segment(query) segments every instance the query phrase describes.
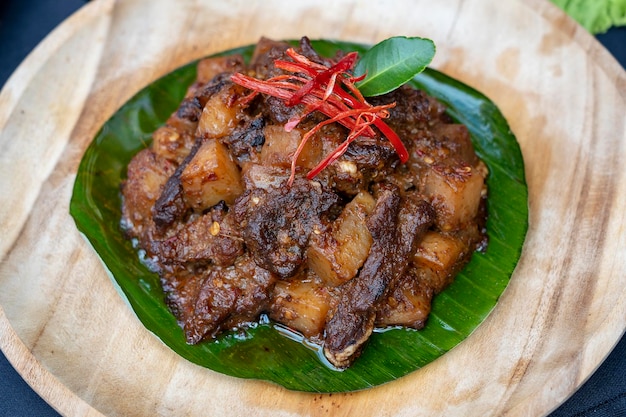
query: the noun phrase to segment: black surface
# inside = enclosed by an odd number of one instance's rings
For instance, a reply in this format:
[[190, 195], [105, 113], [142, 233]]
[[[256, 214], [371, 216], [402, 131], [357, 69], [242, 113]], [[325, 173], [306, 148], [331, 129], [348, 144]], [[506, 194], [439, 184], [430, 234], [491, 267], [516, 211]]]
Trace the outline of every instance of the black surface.
[[[66, 18], [86, 2], [80, 0], [0, 0], [0, 85], [4, 85], [10, 75], [37, 44], [52, 30]], [[553, 417], [626, 417], [626, 337], [623, 337], [609, 357], [580, 389], [565, 403], [549, 416]], [[20, 417], [24, 416], [53, 417], [60, 415], [36, 394], [13, 368], [4, 355], [0, 354], [0, 417]], [[616, 28], [596, 38], [626, 67], [626, 28]]]

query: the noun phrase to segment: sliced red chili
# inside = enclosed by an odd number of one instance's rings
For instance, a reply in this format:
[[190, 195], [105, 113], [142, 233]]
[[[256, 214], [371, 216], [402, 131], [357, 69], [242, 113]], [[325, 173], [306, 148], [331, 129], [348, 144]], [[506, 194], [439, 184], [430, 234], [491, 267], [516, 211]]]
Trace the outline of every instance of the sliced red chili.
[[374, 137], [375, 133], [371, 127], [372, 123], [390, 141], [403, 164], [408, 160], [409, 154], [398, 135], [382, 120], [388, 116], [388, 109], [396, 105], [395, 103], [379, 106], [373, 106], [368, 103], [354, 84], [366, 76], [354, 77], [350, 74], [358, 58], [357, 52], [350, 52], [329, 66], [317, 63], [289, 48], [285, 54], [294, 61], [282, 60], [275, 60], [274, 64], [277, 68], [290, 73], [265, 80], [258, 79], [239, 73], [234, 74], [230, 77], [233, 82], [253, 91], [252, 95], [244, 100], [249, 100], [258, 93], [269, 95], [283, 100], [287, 106], [304, 105], [303, 112], [286, 122], [285, 129], [289, 131], [296, 127], [302, 119], [312, 112], [319, 111], [329, 118], [317, 125], [304, 135], [292, 159], [289, 185], [293, 181], [296, 169], [296, 162], [307, 141], [325, 125], [337, 122], [348, 128], [350, 132], [344, 141], [307, 174], [307, 178], [311, 179], [345, 153], [350, 143], [359, 136]]

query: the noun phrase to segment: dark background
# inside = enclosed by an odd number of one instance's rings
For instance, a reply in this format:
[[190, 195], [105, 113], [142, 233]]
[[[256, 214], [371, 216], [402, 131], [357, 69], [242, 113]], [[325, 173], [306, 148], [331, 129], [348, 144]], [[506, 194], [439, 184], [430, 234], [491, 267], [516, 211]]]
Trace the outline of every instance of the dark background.
[[[86, 3], [82, 0], [0, 0], [0, 85], [4, 85], [9, 77], [21, 62], [42, 39], [68, 16]], [[626, 337], [623, 337], [609, 357], [580, 389], [565, 403], [550, 415], [550, 417], [626, 417]], [[37, 395], [13, 368], [4, 355], [0, 354], [0, 417], [18, 417], [29, 416], [46, 417], [59, 415], [50, 406]], [[626, 68], [626, 27], [612, 29], [607, 33], [596, 37], [616, 58]]]

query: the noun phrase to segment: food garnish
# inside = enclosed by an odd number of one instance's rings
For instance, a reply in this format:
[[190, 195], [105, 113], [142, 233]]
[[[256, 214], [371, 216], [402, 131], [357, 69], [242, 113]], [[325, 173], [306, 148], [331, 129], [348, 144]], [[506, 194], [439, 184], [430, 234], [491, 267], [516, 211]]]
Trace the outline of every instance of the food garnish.
[[364, 53], [355, 66], [354, 74], [365, 74], [365, 78], [357, 82], [356, 86], [363, 95], [367, 97], [377, 96], [388, 93], [400, 87], [420, 73], [431, 63], [436, 51], [435, 43], [430, 39], [418, 37], [408, 37], [396, 36], [384, 40], [375, 45]]
[[368, 51], [359, 62], [362, 75], [353, 76], [353, 70], [358, 58], [357, 52], [350, 52], [335, 62], [323, 64], [314, 61], [290, 48], [285, 53], [292, 61], [280, 59], [273, 61], [276, 68], [289, 72], [289, 75], [279, 75], [263, 81], [241, 73], [235, 73], [230, 77], [233, 82], [254, 91], [247, 100], [252, 100], [259, 92], [282, 99], [287, 106], [305, 105], [304, 110], [286, 123], [285, 129], [290, 132], [301, 120], [314, 111], [318, 111], [330, 118], [311, 129], [305, 134], [292, 158], [291, 173], [288, 184], [291, 185], [294, 179], [297, 160], [308, 140], [326, 124], [337, 122], [350, 129], [346, 139], [306, 175], [308, 179], [314, 178], [318, 173], [345, 153], [351, 142], [359, 136], [374, 137], [375, 133], [370, 125], [375, 125], [394, 147], [402, 163], [406, 162], [409, 157], [408, 152], [399, 137], [383, 120], [389, 116], [388, 110], [396, 103], [374, 106], [367, 102], [361, 90], [365, 90], [368, 96], [381, 95], [401, 86], [424, 69], [433, 58], [435, 49], [431, 40], [420, 38], [394, 37], [381, 42]]

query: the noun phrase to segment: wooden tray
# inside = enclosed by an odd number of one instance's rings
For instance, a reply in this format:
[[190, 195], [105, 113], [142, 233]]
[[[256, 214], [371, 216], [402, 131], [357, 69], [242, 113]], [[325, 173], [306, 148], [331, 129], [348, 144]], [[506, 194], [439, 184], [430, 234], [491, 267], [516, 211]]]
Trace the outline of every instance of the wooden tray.
[[[89, 3], [46, 38], [11, 77], [0, 97], [0, 348], [26, 380], [61, 414], [75, 416], [189, 416], [200, 415], [311, 416], [334, 415], [489, 416], [546, 414], [561, 403], [594, 371], [626, 330], [626, 72], [590, 35], [545, 0], [419, 0], [363, 2], [351, 0], [329, 2], [265, 0], [172, 2], [165, 0], [99, 0]], [[338, 395], [319, 395], [291, 392], [269, 383], [235, 379], [196, 366], [175, 355], [141, 325], [119, 295], [95, 253], [77, 231], [67, 210], [76, 170], [84, 150], [102, 124], [139, 89], [178, 66], [211, 53], [256, 41], [262, 35], [279, 39], [305, 36], [372, 43], [398, 34], [433, 38], [439, 48], [432, 66], [484, 92], [500, 106], [520, 142], [525, 159], [530, 196], [530, 228], [520, 263], [497, 307], [484, 324], [464, 342], [432, 364], [397, 381], [367, 391]]]

